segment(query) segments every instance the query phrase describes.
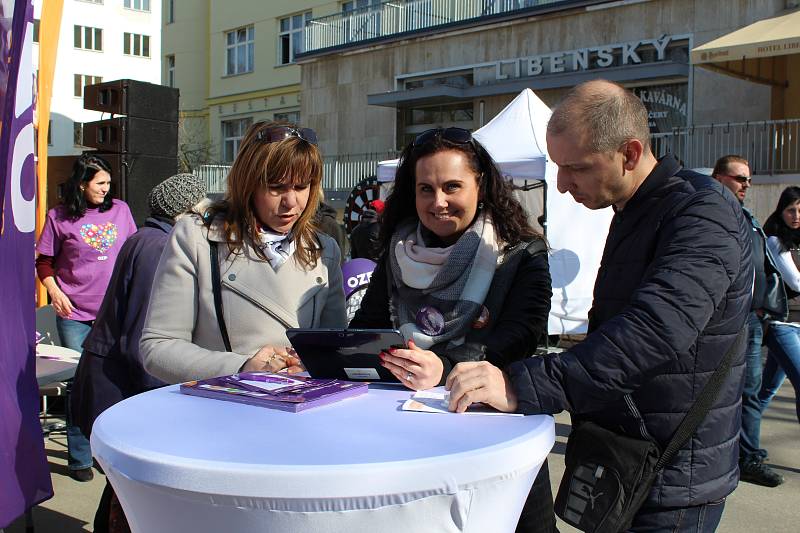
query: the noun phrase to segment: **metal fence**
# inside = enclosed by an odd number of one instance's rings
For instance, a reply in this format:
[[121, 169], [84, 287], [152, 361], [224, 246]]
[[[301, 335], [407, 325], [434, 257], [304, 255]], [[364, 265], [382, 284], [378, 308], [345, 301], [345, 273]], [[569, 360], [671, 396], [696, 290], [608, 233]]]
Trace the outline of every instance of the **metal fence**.
[[408, 32], [417, 31], [442, 25], [506, 13], [533, 7], [559, 3], [565, 0], [392, 0], [384, 2], [377, 6], [372, 6], [314, 19], [308, 22], [304, 30], [304, 51], [309, 52]]
[[[338, 190], [351, 190], [360, 181], [365, 178], [376, 175], [378, 163], [383, 160], [396, 158], [400, 152], [388, 151], [383, 153], [351, 154], [323, 158], [323, 189], [327, 191]], [[195, 174], [204, 181], [210, 193], [217, 193], [225, 191], [227, 175], [231, 167], [227, 165], [202, 165], [195, 170]]]
[[655, 134], [652, 138], [654, 153], [659, 156], [671, 152], [689, 168], [712, 168], [716, 160], [723, 155], [734, 154], [741, 156], [748, 160], [753, 174], [762, 175], [800, 173], [800, 119], [702, 125], [676, 129], [671, 133]]
[[[653, 151], [658, 156], [671, 152], [688, 168], [711, 168], [719, 157], [729, 154], [740, 155], [748, 160], [753, 175], [800, 174], [800, 119], [784, 120], [702, 125], [674, 129], [672, 133], [656, 134], [652, 136]], [[323, 161], [323, 187], [326, 191], [341, 190], [350, 190], [362, 179], [375, 175], [379, 161], [398, 157], [396, 150], [381, 153], [353, 154], [325, 157]], [[207, 184], [209, 192], [224, 192], [226, 178], [231, 166], [214, 164], [199, 166], [194, 172]]]

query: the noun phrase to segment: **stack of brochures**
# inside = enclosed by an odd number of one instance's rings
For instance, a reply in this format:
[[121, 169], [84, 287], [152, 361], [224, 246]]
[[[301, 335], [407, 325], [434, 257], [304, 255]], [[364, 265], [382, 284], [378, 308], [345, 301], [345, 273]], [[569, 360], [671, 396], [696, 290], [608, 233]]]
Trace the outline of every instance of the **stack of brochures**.
[[187, 382], [180, 385], [180, 391], [186, 394], [271, 408], [286, 411], [297, 412], [367, 393], [368, 384], [332, 379], [315, 379], [306, 377], [257, 372], [245, 372], [226, 376]]

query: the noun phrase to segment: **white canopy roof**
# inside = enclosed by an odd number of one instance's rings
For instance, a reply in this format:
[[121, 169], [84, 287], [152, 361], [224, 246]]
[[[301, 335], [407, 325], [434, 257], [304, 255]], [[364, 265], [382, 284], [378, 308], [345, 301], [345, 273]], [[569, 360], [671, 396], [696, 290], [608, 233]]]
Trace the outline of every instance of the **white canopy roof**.
[[[548, 159], [546, 148], [546, 126], [552, 111], [529, 89], [525, 89], [505, 108], [486, 125], [472, 134], [490, 153], [503, 173], [511, 179], [520, 180], [540, 179], [546, 182], [546, 211], [547, 237], [551, 250], [549, 261], [553, 292], [548, 328], [550, 334], [586, 332], [594, 284], [612, 215], [611, 208], [592, 211], [575, 202], [569, 194], [560, 194], [557, 190], [557, 166]], [[378, 176], [379, 181], [393, 181], [398, 159], [379, 163]]]

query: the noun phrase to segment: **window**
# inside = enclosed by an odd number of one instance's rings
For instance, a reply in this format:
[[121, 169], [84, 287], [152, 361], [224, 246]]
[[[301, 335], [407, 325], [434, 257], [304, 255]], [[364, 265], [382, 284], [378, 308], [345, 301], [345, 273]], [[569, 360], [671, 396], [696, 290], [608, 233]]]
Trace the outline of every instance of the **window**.
[[175, 55], [167, 55], [166, 58], [166, 83], [168, 87], [175, 87]]
[[353, 1], [346, 1], [342, 3], [342, 12], [345, 13], [358, 9], [368, 8], [377, 9], [381, 6], [382, 0], [357, 0]]
[[166, 19], [166, 23], [174, 23], [175, 19], [175, 0], [168, 0], [167, 2]]
[[226, 75], [234, 75], [254, 71], [254, 26], [249, 26], [236, 29], [232, 31], [226, 32]]
[[75, 146], [83, 146], [83, 123], [77, 122], [73, 122], [73, 141]]
[[40, 36], [39, 38], [40, 28], [40, 19], [34, 19], [33, 22], [33, 42], [38, 43], [40, 42]]
[[222, 149], [223, 162], [232, 162], [237, 154], [240, 143], [247, 129], [253, 122], [252, 117], [247, 118], [222, 122], [223, 151]]
[[74, 97], [83, 97], [83, 89], [86, 85], [90, 85], [97, 84], [102, 82], [102, 76], [92, 76], [88, 75], [74, 74]]
[[304, 40], [303, 29], [307, 22], [311, 20], [312, 11], [280, 19], [279, 52], [279, 64], [289, 64], [294, 62], [296, 54], [304, 52]]
[[123, 3], [124, 7], [127, 8], [140, 11], [145, 11], [150, 12], [150, 0], [124, 0]]
[[102, 29], [97, 28], [74, 25], [74, 47], [80, 49], [101, 51], [103, 50], [102, 41]]
[[298, 124], [300, 121], [300, 112], [296, 111], [295, 112], [277, 113], [274, 114], [274, 121], [279, 122], [286, 122], [294, 124]]
[[48, 127], [47, 140], [48, 147], [53, 145], [52, 138], [52, 130], [53, 126], [52, 123], [52, 119], [50, 119], [48, 123]]
[[123, 35], [123, 54], [144, 57], [150, 57], [150, 36], [130, 33], [125, 32]]

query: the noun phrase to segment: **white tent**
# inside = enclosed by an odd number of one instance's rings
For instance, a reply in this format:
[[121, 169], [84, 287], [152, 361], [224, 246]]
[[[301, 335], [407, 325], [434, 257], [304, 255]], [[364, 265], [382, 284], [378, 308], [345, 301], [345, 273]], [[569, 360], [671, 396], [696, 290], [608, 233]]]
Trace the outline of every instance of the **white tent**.
[[[483, 144], [498, 164], [502, 173], [514, 180], [544, 180], [547, 186], [545, 196], [547, 237], [551, 250], [549, 261], [553, 288], [553, 295], [548, 326], [549, 334], [580, 333], [586, 332], [588, 321], [587, 314], [591, 305], [593, 288], [612, 215], [611, 208], [592, 211], [575, 202], [570, 195], [558, 193], [556, 185], [557, 167], [547, 156], [545, 134], [551, 111], [530, 89], [525, 89], [504, 109], [487, 124], [474, 133], [474, 137]], [[392, 181], [398, 161], [392, 160], [379, 163], [378, 176], [379, 181]]]

